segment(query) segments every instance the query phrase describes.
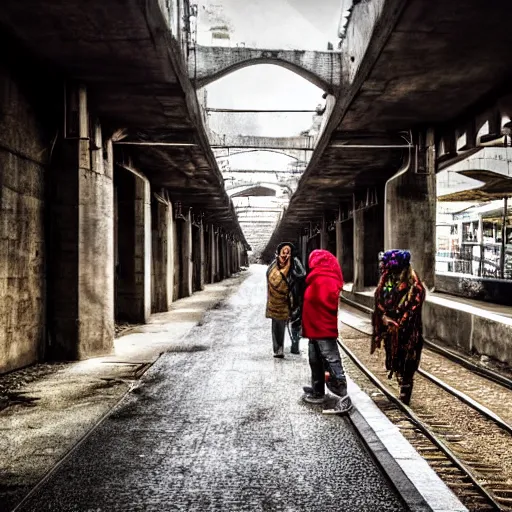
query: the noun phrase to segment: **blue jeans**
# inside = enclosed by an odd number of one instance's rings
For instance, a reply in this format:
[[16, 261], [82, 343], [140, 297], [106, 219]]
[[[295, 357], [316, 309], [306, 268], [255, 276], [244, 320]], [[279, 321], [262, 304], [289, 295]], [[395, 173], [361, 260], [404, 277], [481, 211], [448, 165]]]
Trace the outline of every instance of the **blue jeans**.
[[321, 395], [325, 395], [325, 372], [328, 371], [330, 376], [327, 386], [332, 393], [342, 397], [347, 394], [347, 388], [346, 379], [338, 347], [336, 338], [326, 338], [322, 339], [309, 339], [309, 362], [312, 374], [312, 387], [315, 394]]

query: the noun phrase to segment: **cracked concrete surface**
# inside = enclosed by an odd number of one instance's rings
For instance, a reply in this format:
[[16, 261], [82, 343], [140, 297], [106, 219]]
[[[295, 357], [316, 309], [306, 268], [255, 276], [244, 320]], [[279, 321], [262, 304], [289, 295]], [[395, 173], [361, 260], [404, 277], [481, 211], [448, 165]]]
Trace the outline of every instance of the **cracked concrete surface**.
[[153, 315], [148, 324], [125, 330], [115, 343], [115, 353], [110, 356], [90, 359], [75, 363], [41, 364], [0, 377], [0, 510], [10, 510], [37, 482], [60, 459], [106, 414], [110, 411], [148, 368], [164, 352], [180, 352], [184, 350], [182, 339], [195, 325], [201, 322], [206, 311], [227, 296], [248, 274], [243, 274], [214, 285], [208, 285], [204, 291], [173, 303], [170, 312]]
[[[265, 292], [265, 267], [257, 266], [250, 269], [248, 278], [231, 296], [209, 312], [202, 322], [181, 339], [179, 351], [166, 352], [113, 411], [24, 504], [20, 510], [84, 511], [249, 510], [401, 511], [406, 509], [363, 445], [347, 419], [322, 415], [320, 409], [301, 402], [301, 386], [310, 380], [306, 354], [292, 357], [287, 349], [285, 360], [275, 360], [272, 356], [269, 320], [264, 318]], [[148, 332], [145, 339], [165, 334]], [[160, 325], [162, 331], [172, 329], [163, 321]], [[154, 329], [154, 323], [141, 329]]]

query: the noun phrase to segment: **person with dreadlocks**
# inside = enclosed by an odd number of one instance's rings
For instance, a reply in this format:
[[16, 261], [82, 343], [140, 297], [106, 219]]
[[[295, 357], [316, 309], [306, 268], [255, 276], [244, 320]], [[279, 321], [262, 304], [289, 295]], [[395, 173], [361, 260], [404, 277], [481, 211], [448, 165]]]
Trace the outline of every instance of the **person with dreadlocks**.
[[395, 373], [400, 389], [400, 400], [408, 405], [411, 399], [414, 374], [419, 366], [423, 344], [422, 325], [421, 313], [426, 294], [424, 285], [410, 264], [411, 254], [406, 250], [393, 249], [382, 254], [380, 265], [381, 277], [375, 293], [375, 307], [372, 318], [373, 332], [371, 350], [372, 355], [384, 343], [386, 358], [386, 365], [389, 380]]
[[306, 272], [300, 260], [296, 255], [295, 247], [291, 243], [285, 242], [278, 245], [275, 258], [268, 268], [266, 273], [267, 281], [267, 296], [266, 317], [272, 319], [272, 333], [274, 357], [279, 358], [284, 358], [284, 339], [287, 325], [289, 326], [292, 345], [291, 354], [300, 354], [299, 346], [301, 327], [301, 319], [302, 297]]

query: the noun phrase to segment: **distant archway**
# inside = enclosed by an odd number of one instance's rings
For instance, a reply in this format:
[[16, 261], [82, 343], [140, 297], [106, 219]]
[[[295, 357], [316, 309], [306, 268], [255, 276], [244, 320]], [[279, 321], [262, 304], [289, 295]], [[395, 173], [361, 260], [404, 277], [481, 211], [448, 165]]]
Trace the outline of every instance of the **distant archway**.
[[291, 190], [289, 186], [273, 182], [262, 182], [260, 181], [256, 182], [246, 181], [248, 182], [241, 183], [226, 189], [227, 193], [231, 197], [264, 196], [276, 196], [278, 190], [285, 189], [291, 194]]
[[295, 73], [325, 91], [331, 92], [339, 85], [341, 76], [341, 53], [331, 51], [327, 52], [294, 50], [267, 50], [239, 47], [235, 48], [225, 47], [215, 47], [197, 46], [196, 53], [196, 63], [191, 59], [189, 73], [195, 81], [197, 89], [203, 87], [227, 75], [243, 68], [260, 64], [270, 64], [285, 68]]

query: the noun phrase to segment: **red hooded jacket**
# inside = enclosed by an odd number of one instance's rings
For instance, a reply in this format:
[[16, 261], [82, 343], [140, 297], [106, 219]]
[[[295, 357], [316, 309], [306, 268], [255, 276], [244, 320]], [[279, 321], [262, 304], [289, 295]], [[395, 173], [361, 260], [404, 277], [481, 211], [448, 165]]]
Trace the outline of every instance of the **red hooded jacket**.
[[343, 279], [341, 269], [336, 257], [326, 250], [314, 250], [309, 257], [309, 265], [310, 271], [306, 279], [306, 288], [304, 296], [302, 320], [302, 335], [310, 339], [333, 338], [338, 338], [338, 324], [337, 320], [339, 299], [339, 294], [343, 285]]

